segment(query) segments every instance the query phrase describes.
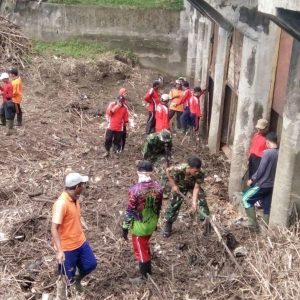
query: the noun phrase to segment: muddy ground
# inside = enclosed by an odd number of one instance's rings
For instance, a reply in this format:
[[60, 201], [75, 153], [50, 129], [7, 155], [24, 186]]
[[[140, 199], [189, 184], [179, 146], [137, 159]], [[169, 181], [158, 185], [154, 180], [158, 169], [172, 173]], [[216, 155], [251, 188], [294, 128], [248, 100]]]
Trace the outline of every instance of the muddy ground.
[[[86, 235], [98, 259], [98, 269], [85, 279], [86, 292], [77, 299], [244, 299], [248, 292], [242, 278], [214, 233], [204, 237], [202, 225], [189, 215], [187, 207], [183, 206], [179, 219], [175, 224], [173, 235], [168, 239], [162, 239], [163, 210], [158, 228], [151, 240], [153, 255], [153, 277], [145, 285], [132, 286], [127, 278], [138, 275], [131, 245], [122, 240], [120, 226], [127, 198], [128, 187], [136, 182], [135, 161], [141, 158], [141, 148], [145, 137], [144, 132], [146, 113], [142, 98], [146, 90], [159, 75], [154, 71], [142, 69], [116, 60], [108, 54], [95, 62], [54, 57], [33, 57], [31, 65], [22, 72], [25, 87], [24, 112], [24, 126], [16, 129], [15, 135], [6, 138], [4, 128], [0, 128], [1, 143], [0, 156], [1, 181], [0, 188], [0, 200], [1, 231], [6, 233], [10, 239], [0, 243], [0, 264], [1, 272], [0, 299], [41, 299], [43, 293], [54, 293], [57, 278], [55, 255], [51, 242], [50, 230], [52, 202], [62, 193], [64, 175], [71, 170], [91, 176], [90, 186], [82, 200], [82, 214], [87, 224]], [[174, 137], [174, 163], [185, 161], [189, 155], [196, 154], [203, 159], [206, 176], [205, 187], [207, 198], [211, 211], [222, 228], [232, 232], [241, 244], [248, 244], [253, 233], [230, 226], [237, 215], [227, 198], [228, 161], [222, 155], [214, 156], [209, 155], [204, 140], [184, 139], [178, 132]], [[123, 85], [129, 90], [131, 127], [125, 152], [120, 156], [109, 159], [101, 159], [105, 129], [104, 110]], [[173, 78], [164, 75], [164, 90], [168, 92]], [[237, 258], [238, 264], [243, 265], [245, 258]], [[222, 180], [216, 183], [214, 175], [218, 175]], [[168, 203], [167, 199], [162, 206], [165, 210]]]

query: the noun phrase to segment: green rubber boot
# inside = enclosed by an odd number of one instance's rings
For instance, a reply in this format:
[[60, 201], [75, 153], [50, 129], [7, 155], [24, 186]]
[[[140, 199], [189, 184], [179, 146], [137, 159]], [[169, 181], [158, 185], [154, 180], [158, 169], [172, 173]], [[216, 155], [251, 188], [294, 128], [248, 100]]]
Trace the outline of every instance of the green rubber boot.
[[245, 210], [248, 218], [248, 222], [247, 227], [255, 229], [259, 228], [258, 227], [258, 225], [256, 217], [256, 212], [254, 207], [249, 207], [251, 208], [246, 208]]
[[268, 214], [263, 214], [263, 220], [266, 226], [267, 225], [268, 227], [270, 215]]

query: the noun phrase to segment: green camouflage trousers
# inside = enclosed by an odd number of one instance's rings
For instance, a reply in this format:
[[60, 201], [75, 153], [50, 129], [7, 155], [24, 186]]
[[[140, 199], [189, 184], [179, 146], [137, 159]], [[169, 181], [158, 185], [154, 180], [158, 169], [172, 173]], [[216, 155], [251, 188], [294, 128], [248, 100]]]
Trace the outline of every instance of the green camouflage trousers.
[[166, 164], [166, 157], [164, 156], [161, 156], [157, 157], [156, 161], [154, 164], [154, 168], [156, 171], [159, 178], [159, 181], [162, 187], [165, 189], [167, 188], [168, 190], [168, 184], [167, 186], [168, 180], [168, 179], [165, 172], [164, 167], [165, 162]]
[[[166, 220], [170, 222], [175, 222], [178, 216], [180, 209], [181, 206], [184, 200], [183, 197], [178, 194], [174, 193], [173, 193], [171, 197], [169, 206], [166, 211]], [[210, 214], [209, 208], [206, 200], [206, 196], [204, 191], [202, 188], [199, 193], [198, 200], [198, 206], [199, 210], [198, 214], [198, 218], [201, 222], [205, 220], [205, 216]], [[186, 196], [187, 192], [181, 192]]]

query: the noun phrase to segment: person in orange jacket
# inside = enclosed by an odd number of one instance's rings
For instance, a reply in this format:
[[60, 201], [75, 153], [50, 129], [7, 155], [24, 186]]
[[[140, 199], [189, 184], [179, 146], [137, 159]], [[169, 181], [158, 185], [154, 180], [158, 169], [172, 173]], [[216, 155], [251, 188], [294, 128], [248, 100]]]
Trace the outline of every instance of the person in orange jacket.
[[188, 127], [192, 125], [192, 122], [190, 116], [190, 105], [189, 101], [192, 96], [192, 93], [189, 86], [189, 82], [188, 81], [184, 81], [183, 84], [183, 89], [184, 91], [182, 97], [181, 96], [179, 103], [176, 105], [178, 106], [182, 104], [183, 104], [184, 108], [184, 110], [181, 116], [180, 117], [181, 126], [185, 134], [188, 128]]
[[155, 116], [156, 106], [160, 104], [160, 97], [159, 88], [161, 83], [158, 79], [153, 82], [152, 88], [148, 91], [144, 97], [144, 99], [148, 104], [147, 109], [148, 107], [149, 114], [146, 127], [146, 134], [154, 133], [155, 129]]
[[[177, 128], [177, 129], [181, 129], [180, 118], [182, 114], [183, 110], [183, 104], [177, 105], [180, 101], [181, 98], [183, 94], [182, 85], [183, 81], [178, 79], [175, 83], [175, 87], [171, 90], [169, 94], [171, 102], [169, 108], [169, 117], [170, 121], [176, 114]], [[175, 127], [174, 125], [173, 128]]]
[[156, 119], [155, 128], [155, 132], [159, 133], [165, 129], [169, 129], [169, 110], [168, 108], [169, 96], [168, 94], [164, 94], [161, 96], [161, 100], [160, 104], [157, 105], [155, 115]]
[[13, 68], [9, 70], [10, 78], [11, 76], [11, 81], [13, 88], [13, 95], [12, 100], [15, 105], [15, 108], [17, 116], [17, 126], [22, 126], [22, 114], [21, 103], [23, 96], [23, 84], [18, 72], [18, 70], [17, 68]]

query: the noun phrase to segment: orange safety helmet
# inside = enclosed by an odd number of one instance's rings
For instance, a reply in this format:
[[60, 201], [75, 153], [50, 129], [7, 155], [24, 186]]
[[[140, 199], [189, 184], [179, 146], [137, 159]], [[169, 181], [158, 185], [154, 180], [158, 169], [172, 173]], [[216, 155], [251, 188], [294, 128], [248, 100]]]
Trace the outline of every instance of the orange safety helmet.
[[121, 88], [119, 91], [119, 96], [125, 96], [127, 93], [127, 89], [125, 88]]

